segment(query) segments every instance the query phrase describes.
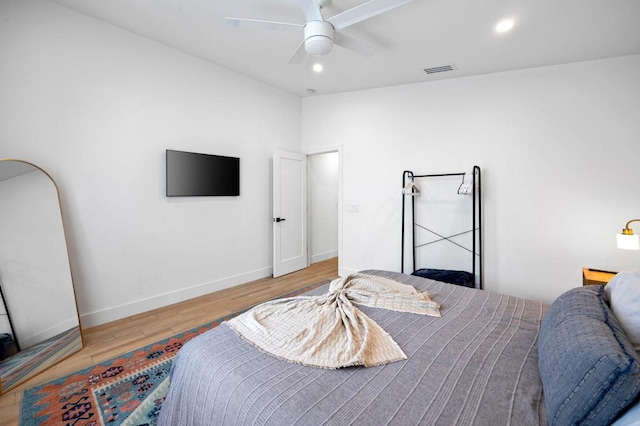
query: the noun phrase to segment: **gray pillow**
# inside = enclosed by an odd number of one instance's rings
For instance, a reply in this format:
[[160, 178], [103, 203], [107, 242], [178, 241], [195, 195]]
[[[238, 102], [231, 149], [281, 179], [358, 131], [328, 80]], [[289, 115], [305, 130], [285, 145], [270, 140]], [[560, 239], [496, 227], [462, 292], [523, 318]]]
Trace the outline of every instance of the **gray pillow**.
[[573, 289], [560, 296], [552, 305], [543, 319], [538, 342], [539, 368], [542, 382], [548, 421], [550, 425], [573, 425], [582, 424], [605, 425], [610, 423], [633, 401], [640, 391], [640, 359], [609, 307], [602, 286], [587, 286]]

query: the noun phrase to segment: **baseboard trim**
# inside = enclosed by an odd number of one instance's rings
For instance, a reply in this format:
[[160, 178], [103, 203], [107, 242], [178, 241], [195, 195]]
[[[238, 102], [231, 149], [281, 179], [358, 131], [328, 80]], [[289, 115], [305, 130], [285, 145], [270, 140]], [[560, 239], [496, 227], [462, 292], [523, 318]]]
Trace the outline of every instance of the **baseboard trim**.
[[21, 347], [28, 348], [36, 344], [44, 341], [48, 339], [64, 332], [79, 325], [75, 316], [71, 319], [64, 320], [60, 323], [50, 327], [47, 329], [39, 332], [27, 337], [20, 338], [19, 342]]
[[338, 250], [333, 250], [335, 251], [331, 251], [311, 256], [311, 264], [316, 263], [327, 260], [333, 258], [338, 257]]
[[343, 267], [341, 271], [339, 271], [339, 275], [342, 277], [343, 277], [356, 273], [358, 273], [360, 270], [349, 268]]
[[210, 282], [166, 293], [105, 309], [84, 314], [80, 316], [82, 327], [87, 328], [99, 325], [173, 304], [245, 283], [271, 276], [273, 272], [272, 266], [246, 273], [224, 278]]

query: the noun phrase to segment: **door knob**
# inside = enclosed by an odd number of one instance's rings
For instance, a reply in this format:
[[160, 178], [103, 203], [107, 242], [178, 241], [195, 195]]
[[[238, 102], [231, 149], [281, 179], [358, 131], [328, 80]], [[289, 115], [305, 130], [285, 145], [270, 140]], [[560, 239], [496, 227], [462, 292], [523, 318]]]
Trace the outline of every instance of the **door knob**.
[[277, 217], [278, 218], [274, 218], [274, 222], [278, 223], [286, 220], [285, 218], [281, 218]]

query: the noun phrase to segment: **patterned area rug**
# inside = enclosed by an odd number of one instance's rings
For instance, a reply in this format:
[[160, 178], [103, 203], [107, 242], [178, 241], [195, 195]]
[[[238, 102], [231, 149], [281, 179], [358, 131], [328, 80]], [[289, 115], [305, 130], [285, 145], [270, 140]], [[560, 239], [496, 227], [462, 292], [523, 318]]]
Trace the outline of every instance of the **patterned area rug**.
[[[22, 400], [20, 418], [20, 425], [53, 425], [76, 426], [129, 425], [155, 425], [169, 385], [169, 373], [173, 359], [181, 347], [189, 340], [205, 331], [216, 327], [226, 320], [243, 312], [242, 310], [204, 325], [102, 363], [76, 372], [61, 378], [25, 391]], [[319, 282], [287, 294], [281, 297], [295, 296], [328, 283], [328, 279]]]

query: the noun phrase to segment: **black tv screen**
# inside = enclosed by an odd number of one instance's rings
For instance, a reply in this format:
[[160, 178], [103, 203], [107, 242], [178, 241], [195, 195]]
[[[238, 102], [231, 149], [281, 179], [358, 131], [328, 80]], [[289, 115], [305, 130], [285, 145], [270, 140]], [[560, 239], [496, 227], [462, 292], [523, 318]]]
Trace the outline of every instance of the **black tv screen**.
[[166, 150], [166, 195], [170, 197], [193, 196], [239, 196], [240, 189], [239, 180], [240, 171], [239, 166], [240, 158], [170, 150]]

